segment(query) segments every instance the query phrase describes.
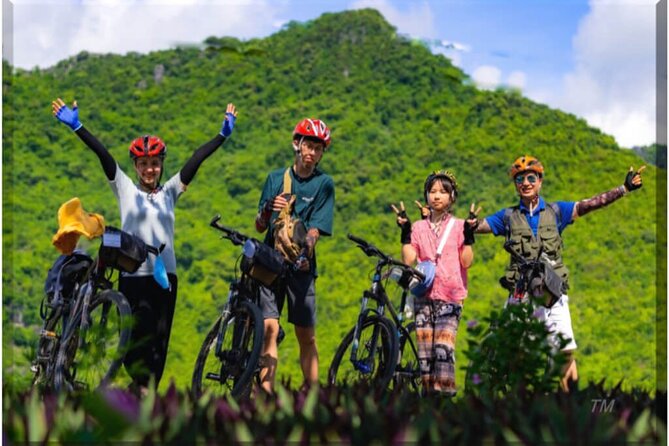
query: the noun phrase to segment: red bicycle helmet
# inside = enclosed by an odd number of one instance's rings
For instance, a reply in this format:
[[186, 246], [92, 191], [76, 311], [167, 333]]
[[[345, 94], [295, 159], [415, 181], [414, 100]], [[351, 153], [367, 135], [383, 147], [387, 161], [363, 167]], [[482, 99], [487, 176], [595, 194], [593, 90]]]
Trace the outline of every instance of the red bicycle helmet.
[[145, 136], [139, 137], [132, 141], [129, 147], [129, 154], [131, 159], [135, 160], [140, 157], [157, 156], [165, 158], [167, 149], [165, 143], [158, 137], [150, 135], [143, 135]]
[[313, 119], [307, 118], [299, 122], [296, 126], [293, 132], [293, 140], [295, 140], [298, 136], [315, 138], [324, 143], [326, 150], [331, 141], [330, 131], [326, 124], [322, 121], [318, 119]]

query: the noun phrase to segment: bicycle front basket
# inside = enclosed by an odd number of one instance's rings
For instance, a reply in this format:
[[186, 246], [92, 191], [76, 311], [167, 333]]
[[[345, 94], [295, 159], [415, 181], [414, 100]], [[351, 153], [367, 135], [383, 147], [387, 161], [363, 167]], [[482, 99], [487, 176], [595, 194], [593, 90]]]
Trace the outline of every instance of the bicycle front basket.
[[242, 271], [266, 286], [271, 286], [280, 274], [284, 273], [285, 265], [283, 256], [277, 251], [269, 246], [254, 239], [248, 239], [245, 244], [243, 249], [244, 255], [242, 256], [241, 267]]
[[147, 257], [148, 253], [146, 246], [143, 240], [133, 235], [113, 227], [107, 226], [102, 238], [102, 243], [99, 250], [99, 257], [106, 266], [118, 269], [123, 272], [132, 273], [136, 272]]

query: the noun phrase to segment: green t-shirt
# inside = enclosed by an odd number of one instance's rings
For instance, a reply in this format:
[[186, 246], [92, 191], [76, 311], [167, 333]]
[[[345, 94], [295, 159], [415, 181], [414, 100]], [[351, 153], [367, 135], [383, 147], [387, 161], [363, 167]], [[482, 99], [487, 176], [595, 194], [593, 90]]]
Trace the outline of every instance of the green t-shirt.
[[[290, 171], [291, 181], [291, 193], [297, 196], [294, 208], [294, 215], [298, 216], [305, 225], [306, 229], [317, 228], [322, 236], [330, 236], [332, 233], [335, 192], [332, 178], [317, 168], [309, 178], [301, 178], [296, 175], [291, 167]], [[267, 201], [283, 192], [283, 179], [286, 168], [282, 168], [273, 171], [269, 174], [265, 182], [259, 202], [258, 209], [262, 209]], [[273, 212], [270, 219], [270, 223], [265, 240], [266, 244], [273, 246], [273, 221], [278, 217], [278, 212]], [[315, 273], [315, 255], [312, 264], [312, 269]]]

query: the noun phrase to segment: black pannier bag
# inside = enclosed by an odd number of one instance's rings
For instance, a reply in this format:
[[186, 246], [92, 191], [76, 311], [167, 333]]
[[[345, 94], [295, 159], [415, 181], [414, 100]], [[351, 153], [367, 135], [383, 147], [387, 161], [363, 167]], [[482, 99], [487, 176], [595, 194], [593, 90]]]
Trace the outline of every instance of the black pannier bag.
[[71, 295], [76, 284], [82, 280], [91, 264], [93, 263], [93, 259], [82, 251], [75, 251], [71, 254], [67, 255], [60, 255], [55, 261], [49, 270], [45, 281], [44, 290], [48, 302], [53, 301], [54, 297], [58, 295], [68, 297]]
[[264, 285], [269, 287], [274, 283], [278, 276], [284, 272], [285, 267], [284, 258], [279, 252], [267, 245], [254, 239], [248, 239], [245, 243], [243, 250], [244, 253], [241, 262], [241, 270]]
[[533, 298], [546, 308], [551, 308], [561, 297], [564, 292], [564, 283], [561, 278], [548, 263], [542, 260], [540, 264], [540, 272], [532, 278], [529, 285], [529, 292]]
[[138, 237], [113, 227], [107, 226], [102, 237], [102, 243], [100, 247], [99, 254], [100, 259], [106, 266], [118, 269], [123, 272], [132, 273], [136, 272], [146, 259], [148, 254], [146, 244]]

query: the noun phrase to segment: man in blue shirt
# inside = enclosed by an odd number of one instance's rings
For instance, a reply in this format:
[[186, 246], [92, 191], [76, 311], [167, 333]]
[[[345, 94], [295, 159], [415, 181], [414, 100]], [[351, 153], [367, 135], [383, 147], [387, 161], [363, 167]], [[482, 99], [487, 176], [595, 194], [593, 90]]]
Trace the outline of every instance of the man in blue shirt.
[[[520, 199], [517, 206], [500, 210], [479, 222], [476, 233], [492, 233], [497, 236], [504, 236], [513, 243], [510, 248], [520, 257], [534, 259], [538, 258], [540, 254], [562, 280], [563, 285], [562, 294], [558, 301], [549, 308], [543, 306], [539, 308], [540, 318], [544, 320], [548, 329], [553, 333], [561, 333], [569, 342], [562, 350], [568, 357], [561, 383], [562, 388], [567, 391], [569, 382], [578, 380], [576, 363], [572, 355], [576, 348], [569, 310], [567, 293], [569, 273], [562, 260], [562, 231], [578, 218], [594, 210], [599, 209], [621, 198], [628, 193], [642, 187], [641, 172], [646, 168], [643, 166], [636, 172], [631, 166], [623, 185], [589, 198], [576, 202], [564, 202], [546, 203], [539, 195], [542, 185], [544, 170], [542, 163], [534, 157], [526, 155], [515, 160], [510, 169], [510, 176], [513, 180]], [[519, 265], [512, 255], [504, 277], [499, 282], [512, 293], [519, 276]], [[516, 296], [512, 294], [507, 302], [512, 303], [526, 300], [527, 296]]]
[[275, 170], [268, 175], [259, 202], [259, 211], [256, 218], [256, 228], [260, 233], [268, 229], [264, 242], [282, 251], [282, 247], [276, 245], [274, 228], [278, 213], [292, 205], [291, 214], [298, 217], [306, 229], [305, 246], [296, 258], [286, 258], [294, 264], [280, 290], [261, 288], [261, 305], [264, 319], [265, 337], [262, 354], [263, 368], [261, 372], [262, 389], [272, 393], [278, 360], [277, 341], [279, 330], [279, 320], [284, 299], [288, 297], [288, 321], [294, 325], [300, 351], [300, 363], [306, 385], [318, 382], [318, 356], [315, 337], [316, 311], [315, 292], [315, 282], [317, 275], [315, 246], [320, 236], [330, 236], [332, 232], [334, 203], [334, 183], [331, 177], [317, 168], [324, 152], [331, 142], [330, 131], [323, 121], [316, 119], [304, 119], [298, 123], [293, 132], [293, 145], [295, 160], [292, 167]]

